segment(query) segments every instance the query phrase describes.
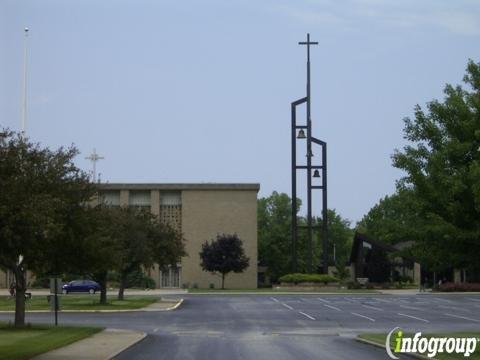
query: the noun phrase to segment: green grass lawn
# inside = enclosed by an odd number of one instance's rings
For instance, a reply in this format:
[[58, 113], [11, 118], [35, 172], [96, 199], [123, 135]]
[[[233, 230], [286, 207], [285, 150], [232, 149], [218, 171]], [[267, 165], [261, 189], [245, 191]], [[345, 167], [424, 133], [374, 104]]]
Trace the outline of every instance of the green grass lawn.
[[[474, 353], [469, 356], [468, 358], [463, 356], [463, 354], [456, 354], [440, 353], [435, 356], [435, 359], [443, 360], [462, 359], [480, 360], [480, 341]], [[421, 334], [428, 338], [433, 337], [454, 337], [458, 338], [469, 337], [473, 337], [480, 338], [480, 332], [458, 332], [454, 333], [447, 333]], [[384, 348], [387, 334], [360, 334], [359, 338], [368, 340], [374, 342], [383, 346]], [[391, 336], [391, 346], [394, 347], [394, 340], [395, 336]], [[414, 334], [408, 333], [403, 336], [413, 337]], [[426, 354], [421, 354], [426, 357]]]
[[[120, 301], [116, 300], [116, 296], [112, 296], [108, 297], [108, 304], [104, 305], [99, 305], [99, 294], [93, 295], [72, 295], [59, 295], [62, 310], [125, 310], [138, 309], [149, 305], [157, 301], [158, 297], [148, 296], [126, 296], [124, 301]], [[32, 299], [26, 300], [26, 310], [49, 310], [50, 306], [48, 303], [46, 295], [33, 295]], [[15, 308], [15, 300], [7, 296], [0, 296], [0, 311], [13, 311]]]
[[21, 329], [17, 329], [9, 325], [2, 324], [0, 327], [0, 360], [17, 360], [28, 359], [34, 356], [72, 343], [92, 335], [102, 330], [101, 328], [83, 327], [54, 327], [37, 325], [30, 327]]

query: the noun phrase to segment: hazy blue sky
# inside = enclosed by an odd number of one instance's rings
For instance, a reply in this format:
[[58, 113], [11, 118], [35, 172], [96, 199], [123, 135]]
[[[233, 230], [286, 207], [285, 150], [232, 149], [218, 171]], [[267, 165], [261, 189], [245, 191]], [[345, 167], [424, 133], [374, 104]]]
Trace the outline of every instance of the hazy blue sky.
[[[414, 104], [424, 104], [434, 98], [442, 99], [444, 83], [460, 84], [469, 57], [480, 62], [480, 1], [403, 0], [399, 1], [364, 0], [332, 1], [269, 0], [261, 1], [196, 1], [0, 0], [0, 125], [18, 130], [20, 126], [23, 54], [23, 27], [31, 28], [28, 88], [28, 135], [34, 140], [53, 147], [74, 143], [79, 149], [78, 165], [87, 171], [92, 167], [84, 158], [95, 148], [106, 159], [97, 164], [102, 180], [112, 182], [260, 182], [260, 196], [267, 196], [274, 190], [290, 193], [290, 102], [305, 95], [305, 48], [297, 45], [309, 33], [320, 44], [312, 50], [312, 115], [314, 136], [329, 143], [329, 206], [353, 221], [359, 220], [380, 198], [394, 191], [395, 182], [402, 174], [391, 166], [390, 156], [395, 149], [404, 146], [402, 118], [412, 115]], [[317, 205], [322, 203], [318, 192]]]

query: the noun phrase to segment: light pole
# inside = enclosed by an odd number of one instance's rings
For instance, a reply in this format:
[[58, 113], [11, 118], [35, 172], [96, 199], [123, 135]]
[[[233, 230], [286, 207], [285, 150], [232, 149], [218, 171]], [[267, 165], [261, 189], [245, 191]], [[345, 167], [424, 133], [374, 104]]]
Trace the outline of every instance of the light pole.
[[24, 29], [24, 56], [23, 79], [22, 109], [21, 128], [22, 135], [24, 135], [26, 130], [27, 112], [27, 76], [28, 54], [28, 36], [29, 30], [26, 26]]
[[[313, 226], [312, 219], [312, 190], [317, 189], [322, 190], [322, 245], [323, 251], [322, 268], [322, 272], [328, 274], [328, 238], [327, 199], [327, 143], [312, 136], [311, 107], [310, 72], [310, 45], [318, 45], [318, 43], [310, 41], [310, 34], [307, 34], [307, 41], [298, 43], [307, 46], [307, 85], [306, 90], [307, 96], [295, 101], [291, 105], [291, 121], [292, 163], [292, 242], [293, 272], [297, 272], [297, 250], [298, 230], [299, 226], [297, 220], [297, 170], [307, 170], [307, 226], [301, 226], [307, 229], [308, 252], [307, 257], [307, 273], [313, 273], [313, 231], [314, 227], [318, 228], [320, 226]], [[297, 139], [306, 139], [307, 161], [307, 165], [297, 165]], [[296, 112], [297, 106], [306, 103], [306, 125], [297, 125]], [[312, 145], [320, 145], [322, 156], [321, 165], [312, 165]], [[322, 185], [312, 185], [312, 178], [319, 178], [322, 177]], [[319, 170], [323, 171], [321, 176]]]

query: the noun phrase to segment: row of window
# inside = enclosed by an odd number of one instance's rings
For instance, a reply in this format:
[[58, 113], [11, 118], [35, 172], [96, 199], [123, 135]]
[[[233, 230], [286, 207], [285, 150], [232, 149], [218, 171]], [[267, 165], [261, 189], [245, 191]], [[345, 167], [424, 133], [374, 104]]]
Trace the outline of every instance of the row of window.
[[[147, 207], [151, 207], [151, 191], [136, 191], [130, 190], [128, 198], [128, 203], [130, 206]], [[160, 205], [181, 205], [181, 191], [160, 191]], [[109, 190], [102, 192], [103, 202], [111, 206], [120, 206], [120, 190]]]

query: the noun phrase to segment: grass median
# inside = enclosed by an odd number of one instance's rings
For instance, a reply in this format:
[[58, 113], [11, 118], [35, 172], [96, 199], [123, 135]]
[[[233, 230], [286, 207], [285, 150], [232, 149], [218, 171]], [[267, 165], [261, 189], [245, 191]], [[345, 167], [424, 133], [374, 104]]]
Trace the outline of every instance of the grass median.
[[101, 331], [103, 328], [85, 327], [56, 327], [36, 325], [18, 329], [10, 325], [0, 324], [0, 360], [19, 360], [28, 359], [39, 354], [62, 347], [90, 336]]
[[[59, 295], [60, 298], [61, 310], [69, 310], [73, 311], [78, 310], [82, 311], [89, 310], [93, 311], [100, 310], [131, 310], [143, 308], [159, 300], [158, 297], [150, 296], [126, 296], [124, 300], [120, 301], [116, 299], [116, 296], [107, 297], [107, 304], [100, 304], [99, 298], [99, 294], [91, 295], [68, 295]], [[35, 295], [30, 299], [26, 300], [26, 311], [41, 310], [51, 310], [46, 295]], [[15, 311], [15, 299], [8, 296], [2, 296], [0, 299], [0, 311]]]
[[[432, 337], [445, 338], [443, 337], [464, 338], [480, 338], [480, 332], [454, 332], [450, 333], [441, 333], [423, 334], [422, 332], [422, 337], [430, 338]], [[357, 337], [380, 345], [385, 348], [385, 345], [387, 334], [362, 334]], [[435, 359], [443, 360], [466, 359], [463, 354], [454, 354], [456, 353], [449, 354], [445, 352], [436, 354]], [[478, 342], [478, 346], [475, 352], [470, 355], [467, 359], [473, 360], [480, 360], [480, 342]], [[394, 341], [395, 336], [392, 336], [390, 340], [392, 350], [395, 345]], [[410, 333], [406, 333], [403, 337], [413, 337], [414, 334]], [[424, 358], [428, 355], [423, 354]]]

